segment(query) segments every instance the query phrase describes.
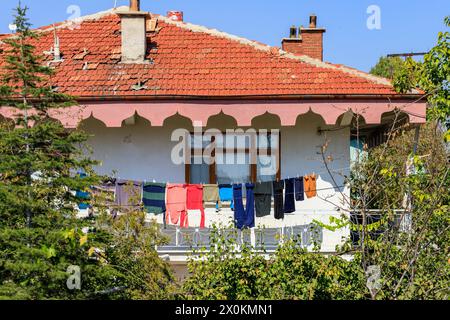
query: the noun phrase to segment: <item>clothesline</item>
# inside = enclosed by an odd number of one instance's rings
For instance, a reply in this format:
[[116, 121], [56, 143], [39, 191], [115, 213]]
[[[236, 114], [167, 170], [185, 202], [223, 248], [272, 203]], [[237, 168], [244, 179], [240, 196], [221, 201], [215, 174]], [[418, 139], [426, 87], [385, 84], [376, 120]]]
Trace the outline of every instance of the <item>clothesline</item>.
[[[164, 214], [164, 224], [174, 224], [184, 228], [190, 225], [188, 210], [200, 210], [200, 227], [205, 228], [205, 203], [214, 203], [217, 211], [221, 209], [221, 204], [229, 202], [231, 208], [234, 212], [236, 228], [240, 229], [245, 228], [253, 228], [255, 224], [255, 214], [260, 217], [269, 215], [272, 207], [274, 211], [274, 218], [278, 220], [283, 219], [285, 213], [296, 212], [295, 203], [309, 199], [317, 196], [317, 191], [339, 189], [345, 186], [340, 186], [321, 188], [317, 188], [317, 173], [307, 175], [273, 180], [256, 183], [252, 182], [227, 184], [158, 183], [154, 180], [150, 183], [139, 181], [117, 179], [113, 180], [110, 178], [110, 187], [115, 184], [114, 201], [109, 207], [113, 208], [144, 208], [145, 211], [157, 214]], [[104, 180], [103, 187], [105, 188], [108, 180]], [[329, 170], [332, 171], [343, 170], [347, 168]]]
[[[310, 190], [315, 192], [319, 191], [330, 190], [338, 188], [339, 189], [346, 187], [344, 186], [336, 186], [338, 187], [318, 188], [320, 189]], [[120, 207], [137, 207], [141, 206], [141, 204], [137, 204], [135, 205], [115, 205], [113, 206]], [[164, 202], [167, 204], [183, 204], [186, 202], [184, 201], [180, 202]], [[283, 192], [284, 195], [294, 195], [297, 193], [293, 192]], [[211, 201], [191, 201], [191, 203], [202, 203], [206, 202], [207, 203]], [[246, 199], [246, 197], [241, 196], [243, 197], [234, 197], [234, 199]], [[139, 195], [139, 201], [141, 201], [143, 195]], [[226, 201], [221, 200], [221, 202], [229, 202], [232, 200], [224, 200]], [[112, 193], [115, 191], [111, 190], [110, 192]]]
[[[125, 179], [119, 176], [116, 176], [118, 177], [114, 179], [125, 181], [129, 181], [146, 184], [147, 183], [168, 183], [180, 185], [185, 184], [189, 184], [187, 183], [178, 183], [166, 181], [165, 182], [157, 181], [157, 179], [145, 180], [141, 180]], [[326, 170], [318, 171], [314, 171], [308, 175], [319, 175], [325, 173], [333, 172], [337, 172], [343, 170], [352, 169], [350, 168], [352, 167], [348, 166], [342, 168]], [[224, 183], [197, 183], [199, 184], [208, 185], [210, 184], [215, 185], [215, 184], [219, 185], [223, 184], [224, 185], [243, 184], [248, 183], [254, 183], [252, 182], [246, 181], [248, 182], [238, 181], [232, 181], [234, 182]], [[278, 179], [276, 178], [273, 180], [280, 181], [293, 178], [298, 178], [306, 176], [308, 174], [302, 175], [297, 174], [299, 175], [295, 176], [286, 176], [288, 177]], [[272, 180], [270, 181], [265, 181], [257, 180], [258, 183], [267, 182], [272, 182]]]

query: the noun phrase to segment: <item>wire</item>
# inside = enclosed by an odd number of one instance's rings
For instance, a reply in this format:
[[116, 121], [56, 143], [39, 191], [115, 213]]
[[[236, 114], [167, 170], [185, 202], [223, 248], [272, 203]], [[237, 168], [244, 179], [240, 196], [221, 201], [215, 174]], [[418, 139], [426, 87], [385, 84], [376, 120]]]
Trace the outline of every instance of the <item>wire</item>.
[[[170, 202], [165, 201], [164, 204], [167, 205], [185, 204], [189, 202], [190, 203], [202, 203], [209, 202], [211, 201], [206, 201], [200, 200], [196, 201], [188, 200], [190, 201], [185, 200], [187, 201], [180, 201], [176, 202], [168, 201]], [[118, 204], [112, 205], [120, 208], [121, 207], [140, 207], [144, 203], [139, 200], [141, 202], [138, 204]], [[343, 186], [332, 187], [315, 189], [313, 190], [308, 190], [311, 192], [323, 191], [328, 190], [345, 188], [344, 184]], [[234, 200], [238, 200], [247, 199], [247, 197], [241, 196], [233, 197], [233, 199], [231, 200], [224, 200], [220, 199], [217, 201], [224, 202], [231, 202], [229, 201], [237, 202]], [[281, 193], [285, 196], [288, 195], [295, 195], [299, 193], [297, 192], [285, 192]], [[141, 195], [139, 196], [142, 200], [146, 200], [151, 201], [154, 199], [146, 199], [141, 196]], [[187, 209], [190, 210], [197, 210], [195, 209]], [[273, 196], [272, 192], [270, 195]], [[110, 207], [108, 206], [103, 206], [106, 207]], [[151, 207], [155, 207], [157, 206], [153, 206]], [[270, 194], [265, 194], [268, 195]]]

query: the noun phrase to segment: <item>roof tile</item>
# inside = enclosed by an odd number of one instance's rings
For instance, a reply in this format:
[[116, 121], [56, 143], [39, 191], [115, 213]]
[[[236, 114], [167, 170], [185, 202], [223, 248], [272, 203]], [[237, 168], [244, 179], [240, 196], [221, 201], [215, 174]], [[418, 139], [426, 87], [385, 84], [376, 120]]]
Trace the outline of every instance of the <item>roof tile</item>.
[[[354, 69], [322, 62], [305, 56], [297, 56], [282, 51], [278, 48], [265, 46], [261, 44], [197, 26], [178, 22], [174, 23], [163, 17], [157, 15], [159, 32], [150, 34], [147, 58], [153, 63], [147, 64], [123, 64], [119, 63], [121, 50], [120, 19], [115, 13], [109, 12], [100, 17], [83, 20], [79, 28], [71, 29], [63, 25], [57, 29], [64, 61], [55, 66], [55, 74], [51, 80], [53, 85], [60, 87], [60, 91], [78, 96], [155, 95], [215, 96], [264, 95], [343, 94], [397, 94], [387, 80], [368, 75]], [[53, 44], [52, 28], [46, 28], [39, 39], [33, 43], [38, 53], [51, 50]], [[139, 81], [148, 81], [142, 90], [135, 91], [131, 88]], [[0, 66], [4, 65], [5, 50], [0, 55]], [[52, 56], [48, 54], [45, 58], [47, 62], [52, 60]]]

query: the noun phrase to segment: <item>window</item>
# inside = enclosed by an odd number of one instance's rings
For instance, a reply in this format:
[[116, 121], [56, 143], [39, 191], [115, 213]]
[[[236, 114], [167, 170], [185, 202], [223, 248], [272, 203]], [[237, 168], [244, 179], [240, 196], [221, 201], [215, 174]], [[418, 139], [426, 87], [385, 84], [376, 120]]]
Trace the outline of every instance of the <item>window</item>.
[[186, 161], [186, 183], [212, 183], [227, 184], [264, 181], [271, 181], [280, 177], [280, 135], [278, 130], [261, 130], [257, 133], [255, 130], [239, 131], [237, 130], [232, 132], [209, 134], [211, 133], [197, 134], [191, 134], [188, 140], [186, 159], [191, 161]]

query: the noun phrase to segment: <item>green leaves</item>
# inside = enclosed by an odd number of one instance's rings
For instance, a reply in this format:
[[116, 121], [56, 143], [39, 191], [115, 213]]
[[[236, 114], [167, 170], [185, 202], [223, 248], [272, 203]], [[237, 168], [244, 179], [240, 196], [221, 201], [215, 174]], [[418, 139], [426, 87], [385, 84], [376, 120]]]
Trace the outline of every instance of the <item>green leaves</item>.
[[[0, 81], [0, 105], [18, 108], [15, 124], [0, 122], [0, 257], [0, 295], [15, 294], [33, 299], [60, 298], [79, 298], [86, 297], [100, 286], [108, 286], [115, 283], [115, 275], [109, 267], [103, 267], [98, 260], [89, 258], [86, 248], [87, 244], [101, 247], [109, 244], [110, 238], [101, 236], [99, 232], [86, 235], [81, 232], [82, 228], [92, 222], [75, 219], [77, 200], [71, 192], [77, 190], [86, 190], [100, 179], [93, 173], [92, 166], [98, 162], [92, 160], [82, 152], [89, 136], [78, 130], [68, 131], [59, 123], [49, 118], [47, 112], [52, 108], [63, 108], [73, 102], [73, 98], [53, 92], [49, 79], [53, 71], [44, 65], [42, 58], [35, 54], [35, 49], [30, 40], [36, 38], [26, 18], [26, 8], [18, 7], [14, 23], [18, 26], [15, 37], [6, 39], [5, 62], [2, 66]], [[66, 286], [67, 275], [66, 270], [69, 265], [80, 266], [84, 273], [84, 286], [80, 292], [70, 292]], [[82, 179], [74, 173], [81, 169], [90, 175], [87, 179]]]
[[186, 297], [190, 299], [236, 299], [240, 300], [255, 299], [360, 299], [367, 295], [364, 285], [362, 268], [356, 263], [346, 261], [338, 257], [328, 257], [315, 253], [309, 253], [299, 245], [298, 241], [286, 241], [268, 260], [246, 245], [242, 245], [241, 250], [236, 252], [232, 243], [228, 242], [220, 230], [213, 230], [214, 236], [210, 252], [204, 254], [201, 261], [192, 259], [188, 266], [192, 276], [186, 280], [183, 287]]
[[403, 68], [404, 62], [400, 57], [381, 57], [378, 62], [370, 71], [370, 73], [378, 76], [390, 79], [393, 79], [396, 74]]
[[[450, 114], [450, 88], [449, 84], [450, 80], [450, 32], [439, 32], [437, 44], [424, 57], [423, 62], [417, 62], [409, 57], [394, 76], [393, 84], [397, 91], [401, 93], [405, 93], [412, 89], [417, 88], [424, 90], [427, 94], [427, 98], [430, 105], [428, 112], [429, 119], [439, 120], [445, 123]], [[449, 17], [446, 17], [445, 22], [448, 27]]]
[[45, 245], [44, 244], [41, 248], [41, 249], [44, 253], [47, 259], [49, 259], [55, 257], [56, 257], [56, 249], [52, 246], [48, 247]]

